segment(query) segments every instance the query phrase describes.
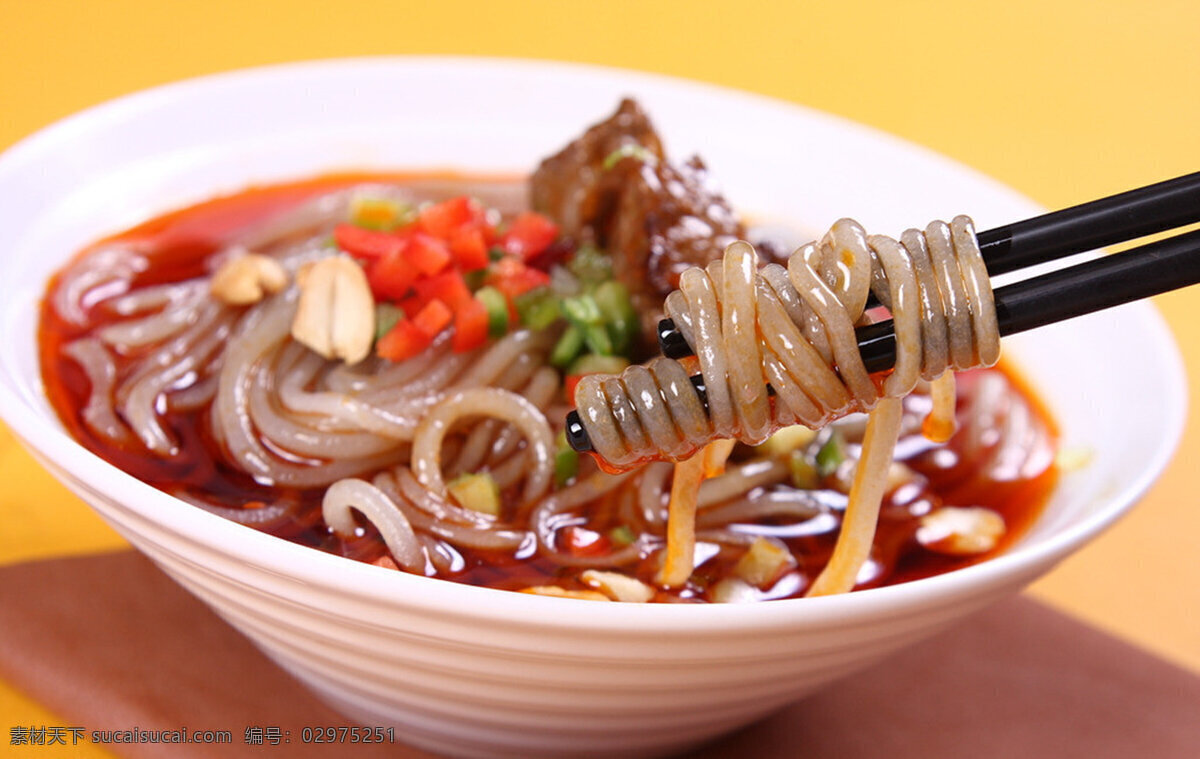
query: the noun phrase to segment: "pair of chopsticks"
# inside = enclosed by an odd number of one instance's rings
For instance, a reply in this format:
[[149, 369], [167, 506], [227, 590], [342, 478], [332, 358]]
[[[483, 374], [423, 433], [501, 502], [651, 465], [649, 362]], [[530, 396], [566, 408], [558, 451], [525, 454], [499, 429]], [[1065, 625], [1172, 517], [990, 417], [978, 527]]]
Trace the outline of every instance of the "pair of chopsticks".
[[[1005, 336], [1200, 283], [1200, 229], [1096, 259], [996, 289], [994, 293], [1000, 336]], [[1172, 229], [1200, 221], [1200, 171], [1152, 185], [978, 233], [977, 239], [990, 277]], [[893, 367], [896, 347], [893, 321], [889, 320], [859, 328], [856, 333], [863, 362], [871, 373]], [[681, 358], [693, 352], [671, 319], [663, 319], [658, 327], [661, 352], [669, 358]], [[593, 449], [576, 411], [567, 416], [567, 439], [574, 449], [581, 452]], [[704, 390], [701, 376], [690, 378], [697, 389]]]

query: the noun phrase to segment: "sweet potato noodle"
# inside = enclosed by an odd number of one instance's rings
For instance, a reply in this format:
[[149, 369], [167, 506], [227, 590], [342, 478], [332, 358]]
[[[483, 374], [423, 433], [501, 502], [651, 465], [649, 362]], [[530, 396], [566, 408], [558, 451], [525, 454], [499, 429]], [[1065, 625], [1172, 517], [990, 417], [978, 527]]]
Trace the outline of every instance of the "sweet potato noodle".
[[[774, 263], [760, 269], [743, 228], [696, 159], [674, 168], [637, 105], [625, 102], [618, 113], [545, 162], [530, 180], [387, 175], [330, 177], [256, 189], [170, 214], [90, 246], [54, 277], [43, 303], [40, 345], [46, 391], [68, 430], [88, 448], [136, 476], [203, 509], [306, 545], [403, 571], [498, 588], [603, 600], [680, 602], [760, 600], [901, 582], [969, 565], [1003, 550], [1031, 521], [1054, 480], [1054, 429], [1016, 380], [996, 368], [966, 372], [955, 391], [947, 371], [993, 364], [997, 348], [986, 278], [965, 217], [893, 239], [869, 236], [849, 220], [787, 259], [760, 245]], [[332, 316], [325, 334], [307, 338], [295, 325], [319, 263], [333, 260], [342, 272], [322, 290], [333, 315], [365, 271], [374, 293], [376, 339], [349, 349], [355, 329]], [[865, 373], [853, 344], [853, 325], [886, 310], [896, 321], [900, 349], [895, 370], [883, 378]], [[640, 331], [663, 311], [663, 302], [699, 356], [690, 365], [660, 358], [617, 375], [602, 374], [652, 352]], [[421, 273], [384, 281], [347, 224], [375, 225], [380, 207], [392, 214], [379, 242], [396, 246]], [[560, 436], [575, 384], [598, 453], [628, 470], [612, 475], [567, 450]], [[932, 443], [922, 422], [933, 414], [958, 430], [946, 443]], [[446, 227], [447, 209], [470, 210], [473, 228]], [[489, 306], [475, 341], [462, 339], [483, 303]], [[705, 407], [686, 378], [702, 372], [708, 389]], [[527, 197], [558, 228], [529, 215]], [[236, 293], [217, 280], [249, 276]], [[360, 346], [370, 349], [362, 361], [343, 360]], [[871, 291], [882, 307], [864, 312]], [[680, 470], [657, 458], [686, 459]], [[461, 290], [435, 290], [452, 279]]]
[[[772, 263], [760, 270], [753, 246], [742, 241], [729, 245], [722, 260], [683, 272], [680, 289], [666, 297], [666, 310], [694, 350], [705, 385], [704, 401], [679, 362], [663, 358], [625, 370], [619, 377], [596, 375], [582, 378], [575, 392], [580, 414], [597, 454], [614, 467], [630, 466], [657, 455], [686, 460], [714, 439], [736, 439], [751, 445], [763, 443], [772, 432], [792, 424], [818, 429], [850, 413], [869, 411], [862, 452], [851, 490], [841, 537], [829, 565], [810, 590], [810, 595], [848, 591], [868, 556], [902, 416], [900, 398], [912, 392], [921, 377], [943, 387], [934, 397], [953, 399], [953, 371], [994, 365], [1001, 348], [991, 290], [970, 218], [958, 216], [950, 224], [934, 221], [924, 231], [908, 230], [899, 241], [880, 235], [869, 236], [854, 220], [842, 219], [818, 242], [805, 244], [790, 257], [786, 268]], [[876, 387], [860, 358], [854, 333], [872, 292], [894, 318], [897, 348], [894, 370]], [[700, 465], [680, 463], [675, 478], [692, 480], [690, 489], [672, 495], [672, 520], [688, 525], [700, 479], [693, 474]], [[684, 550], [670, 551], [660, 582], [681, 585], [692, 572], [690, 540], [683, 536]], [[942, 402], [933, 405], [932, 428], [951, 433], [953, 405]], [[768, 382], [777, 394], [768, 399]]]

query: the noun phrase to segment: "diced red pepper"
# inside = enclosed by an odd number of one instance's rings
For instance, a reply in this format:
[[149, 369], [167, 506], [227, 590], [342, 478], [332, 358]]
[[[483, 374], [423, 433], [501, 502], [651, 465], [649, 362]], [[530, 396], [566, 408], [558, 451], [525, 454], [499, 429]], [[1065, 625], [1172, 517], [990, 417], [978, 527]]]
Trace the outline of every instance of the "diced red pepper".
[[528, 261], [541, 253], [557, 239], [559, 232], [558, 226], [548, 218], [535, 212], [527, 211], [521, 213], [514, 218], [501, 241], [501, 246], [507, 253], [517, 256], [524, 261]]
[[413, 294], [397, 302], [399, 306], [404, 312], [406, 317], [410, 319], [414, 318], [426, 304], [429, 300], [416, 294]]
[[[490, 318], [487, 305], [473, 296], [462, 274], [489, 268], [489, 250], [498, 238], [484, 208], [465, 195], [423, 208], [415, 222], [399, 231], [381, 232], [343, 223], [334, 230], [339, 247], [366, 262], [368, 280], [377, 299], [395, 302], [407, 315], [376, 343], [378, 354], [395, 362], [411, 358], [427, 348], [432, 339], [454, 323], [453, 348], [462, 353], [487, 343]], [[527, 265], [524, 259], [545, 252], [556, 240], [559, 230], [547, 217], [526, 212], [515, 218], [500, 243], [509, 253], [488, 270], [486, 281], [504, 296], [512, 321], [516, 319], [514, 298], [549, 283], [549, 274]]]
[[488, 221], [486, 215], [478, 226], [483, 233], [486, 245], [489, 249], [496, 244], [499, 238], [498, 231], [494, 225]]
[[428, 302], [417, 314], [412, 320], [417, 328], [431, 339], [441, 333], [451, 322], [453, 318], [453, 313], [447, 305], [440, 300], [434, 299]]
[[377, 300], [399, 300], [407, 295], [418, 275], [418, 271], [406, 258], [402, 249], [395, 249], [380, 257], [369, 262], [366, 271], [368, 281]]
[[410, 239], [404, 253], [409, 262], [422, 274], [427, 276], [435, 274], [443, 270], [452, 260], [449, 248], [443, 241], [426, 234], [417, 232]]
[[461, 227], [452, 234], [449, 243], [450, 250], [454, 255], [459, 267], [464, 271], [472, 271], [484, 268], [489, 264], [488, 245], [484, 231], [479, 225], [472, 224]]
[[458, 310], [468, 301], [473, 299], [470, 291], [462, 277], [462, 273], [454, 269], [449, 269], [433, 276], [419, 280], [414, 284], [418, 295], [428, 301], [435, 299], [440, 300], [454, 311]]
[[415, 325], [413, 321], [406, 319], [402, 319], [385, 335], [376, 342], [376, 352], [380, 357], [395, 362], [402, 361], [417, 355], [426, 349], [431, 342], [431, 338]]
[[527, 266], [515, 257], [507, 256], [496, 262], [486, 281], [491, 285], [511, 299], [524, 293], [541, 286], [549, 285], [550, 281], [549, 275], [539, 270]]
[[417, 224], [422, 231], [444, 240], [449, 240], [455, 231], [467, 224], [484, 221], [486, 217], [484, 209], [469, 196], [461, 196], [425, 207], [419, 214]]
[[466, 352], [479, 347], [487, 342], [489, 319], [485, 305], [473, 297], [470, 301], [460, 306], [455, 316], [455, 333], [453, 337], [452, 346], [455, 352]]
[[383, 258], [391, 254], [396, 254], [405, 247], [405, 240], [399, 235], [366, 229], [350, 224], [338, 224], [334, 232], [335, 241], [340, 249], [357, 258], [371, 260]]

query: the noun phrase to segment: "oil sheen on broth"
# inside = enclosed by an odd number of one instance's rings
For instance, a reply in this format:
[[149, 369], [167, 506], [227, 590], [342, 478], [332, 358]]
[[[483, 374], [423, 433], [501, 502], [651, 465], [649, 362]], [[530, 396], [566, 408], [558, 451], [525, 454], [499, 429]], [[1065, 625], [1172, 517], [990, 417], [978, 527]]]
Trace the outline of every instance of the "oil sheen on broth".
[[[1008, 366], [961, 373], [958, 386], [959, 431], [947, 444], [935, 445], [920, 435], [920, 422], [930, 408], [929, 396], [918, 392], [905, 400], [905, 424], [896, 451], [895, 484], [885, 496], [870, 560], [859, 575], [859, 588], [906, 582], [968, 566], [1004, 550], [1025, 531], [1038, 514], [1054, 485], [1056, 430], [1041, 404]], [[84, 325], [62, 318], [47, 296], [41, 314], [40, 352], [44, 383], [53, 406], [72, 435], [97, 455], [154, 487], [223, 509], [240, 510], [247, 525], [298, 543], [358, 560], [394, 567], [376, 530], [366, 521], [354, 537], [339, 537], [323, 523], [321, 508], [325, 487], [292, 487], [268, 483], [231, 464], [221, 443], [214, 439], [207, 406], [197, 411], [160, 408], [161, 421], [177, 444], [174, 456], [149, 455], [139, 441], [106, 440], [82, 421], [92, 388], [88, 376], [63, 347], [124, 318], [105, 307], [102, 297], [85, 304]], [[797, 563], [754, 594], [759, 599], [800, 596], [825, 564], [834, 545], [851, 469], [861, 441], [861, 420], [853, 417], [811, 437], [801, 449], [785, 452], [739, 446], [729, 463], [754, 477], [755, 468], [777, 472], [767, 483], [729, 501], [701, 507], [696, 570], [684, 588], [656, 591], [655, 601], [712, 601], [711, 590], [732, 573], [754, 537], [768, 537], [787, 545]], [[414, 197], [437, 201], [464, 195], [483, 196], [510, 221], [523, 201], [523, 180], [508, 178], [392, 175], [340, 175], [253, 189], [169, 214], [102, 241], [80, 255], [112, 245], [132, 247], [148, 264], [133, 276], [128, 291], [210, 275], [210, 258], [246, 231], [322, 195], [364, 185], [404, 186]], [[582, 562], [565, 564], [545, 555], [531, 531], [517, 546], [496, 551], [444, 542], [441, 561], [426, 572], [447, 580], [513, 590], [548, 585], [584, 591], [581, 573], [588, 567], [605, 568], [603, 561], [637, 535], [638, 554], [615, 568], [651, 584], [661, 560], [661, 526], [650, 520], [630, 525], [634, 487], [617, 487], [562, 515], [554, 527], [558, 550]], [[1004, 535], [982, 554], [932, 549], [919, 535], [925, 516], [945, 506], [984, 507], [1003, 517]], [[520, 504], [518, 488], [506, 488], [501, 519], [514, 530], [530, 530], [531, 504]], [[568, 398], [560, 387], [546, 416], [558, 432]], [[127, 374], [136, 356], [113, 351], [117, 378]], [[576, 254], [576, 241], [565, 240], [556, 254], [560, 263]], [[777, 510], [741, 506], [769, 501], [783, 505]], [[806, 477], [815, 478], [803, 492], [792, 486]], [[589, 476], [591, 465], [585, 459], [577, 477]], [[190, 379], [184, 376], [171, 390], [185, 390]], [[725, 521], [718, 518], [722, 508], [734, 516]], [[738, 510], [756, 517], [741, 520]]]

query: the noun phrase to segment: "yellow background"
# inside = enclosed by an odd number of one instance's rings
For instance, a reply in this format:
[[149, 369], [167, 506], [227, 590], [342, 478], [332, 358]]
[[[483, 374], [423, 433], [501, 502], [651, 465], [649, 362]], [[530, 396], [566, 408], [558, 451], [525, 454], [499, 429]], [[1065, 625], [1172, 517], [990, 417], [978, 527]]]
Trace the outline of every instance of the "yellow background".
[[[569, 60], [654, 71], [746, 89], [838, 113], [930, 147], [1002, 180], [1048, 207], [1060, 207], [1200, 169], [1200, 3], [1190, 0], [935, 2], [628, 2], [464, 2], [459, 0], [254, 3], [246, 0], [62, 2], [58, 0], [0, 0], [0, 149], [74, 111], [128, 92], [178, 79], [242, 67], [305, 59], [378, 54], [470, 54]], [[1166, 475], [1130, 517], [1032, 589], [1041, 598], [1200, 673], [1200, 504], [1195, 494], [1200, 456], [1200, 411], [1192, 410], [1181, 453]], [[118, 546], [122, 542], [18, 448], [7, 430], [0, 426], [0, 563]], [[1185, 354], [1193, 397], [1200, 399], [1200, 289], [1158, 298]], [[60, 722], [0, 682], [0, 726]]]

